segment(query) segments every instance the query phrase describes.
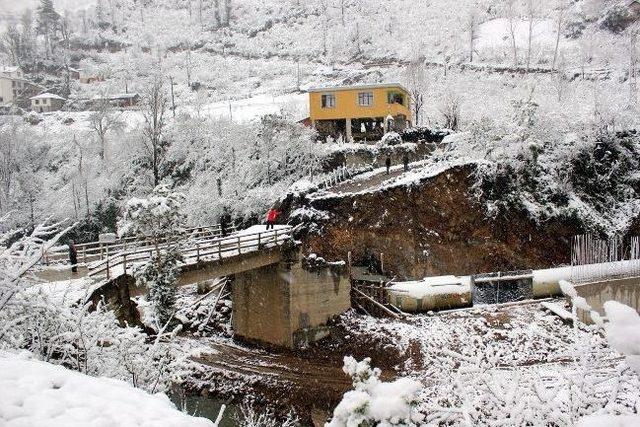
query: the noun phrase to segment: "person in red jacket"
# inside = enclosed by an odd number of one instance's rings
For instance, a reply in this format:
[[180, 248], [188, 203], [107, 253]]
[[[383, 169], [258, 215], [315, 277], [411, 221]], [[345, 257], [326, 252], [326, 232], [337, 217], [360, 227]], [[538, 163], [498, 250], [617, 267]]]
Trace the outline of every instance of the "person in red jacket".
[[267, 224], [266, 229], [269, 230], [270, 228], [273, 229], [278, 216], [281, 213], [274, 208], [271, 208], [267, 213], [266, 220]]

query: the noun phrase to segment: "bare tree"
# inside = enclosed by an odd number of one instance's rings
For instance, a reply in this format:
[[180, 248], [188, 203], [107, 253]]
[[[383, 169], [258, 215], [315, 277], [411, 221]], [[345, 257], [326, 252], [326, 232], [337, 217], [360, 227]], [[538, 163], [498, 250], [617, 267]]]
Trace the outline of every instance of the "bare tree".
[[[73, 143], [74, 147], [77, 151], [77, 172], [72, 184], [75, 214], [77, 219], [81, 204], [80, 197], [84, 197], [86, 212], [86, 216], [88, 219], [91, 215], [88, 188], [88, 171], [85, 165], [87, 147], [78, 141], [75, 135], [73, 137]], [[80, 194], [81, 190], [83, 194]]]
[[193, 63], [191, 55], [191, 45], [189, 44], [188, 48], [185, 54], [185, 68], [187, 80], [187, 86], [191, 87], [191, 79], [193, 67]]
[[560, 42], [565, 22], [565, 19], [568, 6], [566, 0], [559, 0], [556, 10], [555, 22], [556, 26], [556, 39], [555, 43], [553, 59], [552, 64], [552, 69], [555, 69], [558, 57]]
[[150, 166], [152, 170], [154, 182], [154, 187], [158, 185], [160, 181], [160, 165], [163, 152], [163, 143], [162, 139], [165, 122], [165, 114], [167, 103], [167, 99], [164, 92], [164, 83], [162, 77], [155, 77], [148, 88], [144, 102], [144, 110], [145, 126], [143, 130], [145, 147], [148, 153]]
[[106, 100], [105, 101], [100, 102], [96, 110], [89, 116], [89, 125], [91, 130], [95, 132], [99, 145], [99, 155], [101, 159], [105, 159], [107, 151], [107, 133], [122, 130], [125, 124], [120, 119], [120, 115], [114, 111]]
[[526, 68], [528, 72], [531, 64], [532, 53], [533, 39], [533, 29], [537, 15], [537, 5], [539, 0], [527, 0], [526, 8], [528, 25], [527, 46]]
[[445, 121], [444, 126], [446, 128], [454, 130], [457, 130], [460, 122], [460, 112], [461, 102], [460, 98], [456, 95], [450, 92], [448, 92], [444, 97], [441, 104], [439, 108], [442, 115]]
[[506, 13], [509, 26], [509, 31], [512, 49], [513, 64], [516, 68], [518, 65], [518, 55], [516, 39], [515, 30], [517, 15], [516, 9], [515, 0], [507, 0], [505, 5], [506, 9]]
[[226, 28], [230, 25], [231, 15], [232, 6], [231, 5], [231, 0], [223, 0], [224, 2], [224, 20], [223, 24]]
[[565, 73], [565, 60], [563, 55], [560, 55], [557, 61], [556, 75], [554, 76], [554, 80], [553, 84], [556, 92], [558, 102], [562, 102], [565, 94], [568, 88], [569, 83]]
[[213, 9], [214, 17], [214, 21], [216, 28], [221, 26], [222, 21], [221, 23], [220, 4], [220, 0], [214, 0]]
[[476, 9], [472, 7], [469, 11], [466, 17], [465, 24], [466, 29], [468, 33], [469, 49], [469, 62], [473, 62], [474, 56], [474, 44], [478, 23], [478, 18]]
[[409, 64], [406, 70], [406, 79], [413, 109], [415, 126], [420, 124], [421, 112], [424, 105], [428, 84], [427, 82], [425, 70], [422, 59], [418, 59]]
[[629, 56], [629, 108], [633, 109], [637, 109], [637, 78], [638, 58], [637, 60], [638, 52], [637, 41], [638, 29], [634, 27], [629, 32], [628, 50]]

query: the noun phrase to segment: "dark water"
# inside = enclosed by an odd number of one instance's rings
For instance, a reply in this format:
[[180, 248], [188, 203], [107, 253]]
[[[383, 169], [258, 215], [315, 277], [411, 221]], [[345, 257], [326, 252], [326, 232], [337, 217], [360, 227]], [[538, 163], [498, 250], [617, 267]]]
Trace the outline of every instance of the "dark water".
[[206, 418], [215, 421], [222, 405], [226, 403], [226, 409], [219, 427], [238, 427], [239, 423], [235, 420], [241, 416], [240, 410], [237, 406], [228, 404], [225, 401], [211, 397], [206, 397], [196, 394], [186, 394], [179, 392], [174, 392], [169, 395], [170, 398], [177, 407], [191, 415]]

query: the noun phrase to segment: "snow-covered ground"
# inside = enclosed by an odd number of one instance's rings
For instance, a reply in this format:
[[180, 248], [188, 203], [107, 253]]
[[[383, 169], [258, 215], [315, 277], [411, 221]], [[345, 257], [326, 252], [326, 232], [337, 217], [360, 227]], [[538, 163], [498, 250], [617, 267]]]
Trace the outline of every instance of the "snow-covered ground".
[[32, 359], [28, 353], [17, 354], [2, 352], [0, 356], [0, 425], [7, 427], [134, 427], [195, 427], [216, 426], [212, 421], [202, 418], [192, 417], [177, 410], [165, 394], [151, 395], [124, 382], [112, 379], [91, 377], [59, 366]]
[[[309, 111], [308, 94], [304, 93], [293, 93], [291, 94], [274, 96], [262, 94], [239, 100], [220, 101], [204, 105], [200, 108], [198, 114], [205, 115], [215, 119], [227, 119], [240, 123], [244, 123], [258, 119], [264, 115], [275, 114], [283, 114], [290, 115], [294, 121], [299, 121], [309, 116]], [[178, 111], [189, 111], [192, 115], [198, 110], [192, 106], [188, 106], [179, 109]]]
[[404, 322], [352, 315], [344, 318], [343, 322], [350, 336], [368, 336], [406, 356], [406, 362], [399, 369], [401, 374], [422, 381], [423, 387], [420, 409], [427, 414], [425, 421], [428, 425], [548, 425], [575, 425], [582, 417], [595, 413], [599, 415], [618, 414], [633, 416], [640, 401], [640, 381], [621, 354], [610, 348], [606, 340], [596, 328], [581, 326], [573, 329], [556, 316], [548, 313], [539, 302], [513, 306], [488, 306], [443, 314], [411, 316]]

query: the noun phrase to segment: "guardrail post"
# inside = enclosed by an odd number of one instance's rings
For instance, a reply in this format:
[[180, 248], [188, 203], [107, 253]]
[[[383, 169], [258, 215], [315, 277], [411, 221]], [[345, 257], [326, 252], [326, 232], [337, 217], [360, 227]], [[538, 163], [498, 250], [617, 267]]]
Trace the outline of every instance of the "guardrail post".
[[274, 231], [275, 241], [276, 245], [278, 242], [278, 230], [276, 229]]
[[111, 278], [110, 277], [110, 272], [109, 251], [108, 245], [107, 244], [105, 248], [106, 264], [106, 271], [107, 279]]
[[123, 267], [124, 275], [126, 275], [127, 271], [127, 260], [126, 253], [123, 253]]
[[238, 254], [241, 254], [241, 238], [239, 235], [237, 239], [237, 244]]
[[86, 246], [83, 246], [82, 249], [83, 263], [86, 264], [87, 262], [87, 250]]
[[258, 249], [260, 248], [261, 242], [261, 234], [263, 233], [258, 233]]
[[222, 259], [221, 250], [221, 244], [222, 240], [218, 240], [218, 255], [219, 259]]
[[100, 250], [100, 260], [104, 259], [103, 258], [103, 249], [104, 251], [103, 244], [101, 243], [99, 244]]
[[200, 253], [199, 244], [200, 243], [196, 242], [196, 262], [199, 263], [200, 259]]

